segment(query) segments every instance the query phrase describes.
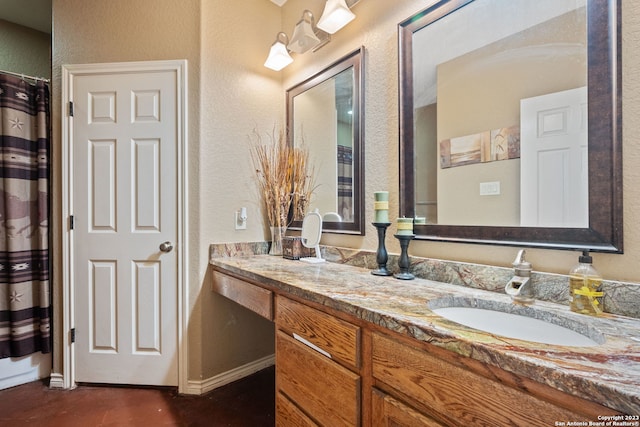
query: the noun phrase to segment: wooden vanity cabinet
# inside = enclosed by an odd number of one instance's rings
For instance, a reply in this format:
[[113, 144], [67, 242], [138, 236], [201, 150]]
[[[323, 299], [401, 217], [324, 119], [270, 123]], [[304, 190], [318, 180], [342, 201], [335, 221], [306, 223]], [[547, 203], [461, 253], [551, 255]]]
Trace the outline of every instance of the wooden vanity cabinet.
[[290, 295], [273, 291], [224, 273], [213, 271], [213, 290], [274, 321], [276, 326], [276, 425], [281, 426], [386, 426], [390, 427], [429, 426], [519, 426], [552, 425], [556, 421], [597, 421], [599, 415], [620, 415], [616, 411], [471, 358], [405, 336], [318, 304], [294, 299]]
[[276, 298], [276, 420], [278, 426], [297, 425], [354, 426], [361, 425], [361, 380], [359, 369], [361, 363], [360, 350], [360, 328], [326, 313], [279, 295]]
[[[573, 397], [494, 367], [490, 367], [439, 348], [423, 343], [418, 347], [379, 333], [373, 333], [371, 343], [371, 357], [374, 386], [372, 401], [373, 425], [411, 426], [416, 424], [413, 420], [420, 415], [425, 416], [424, 425], [438, 425], [434, 419], [448, 426], [519, 426], [550, 425], [554, 422], [579, 421], [596, 421], [598, 416], [616, 412], [597, 404]], [[486, 375], [481, 375], [468, 367], [472, 365], [482, 366]]]

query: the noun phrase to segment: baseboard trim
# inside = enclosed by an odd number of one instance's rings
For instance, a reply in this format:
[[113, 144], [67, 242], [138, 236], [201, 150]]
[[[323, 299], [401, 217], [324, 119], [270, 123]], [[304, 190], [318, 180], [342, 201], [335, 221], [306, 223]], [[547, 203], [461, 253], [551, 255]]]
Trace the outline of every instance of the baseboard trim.
[[65, 389], [64, 382], [64, 378], [63, 374], [57, 373], [51, 373], [50, 377], [49, 386], [50, 389]]
[[199, 381], [195, 381], [191, 380], [187, 381], [187, 388], [184, 393], [187, 394], [200, 395], [248, 376], [275, 364], [275, 354], [273, 354], [225, 372], [207, 379]]
[[16, 357], [11, 357], [0, 359], [0, 390], [9, 388], [36, 381], [50, 377], [52, 361], [51, 354], [44, 354], [40, 352], [36, 352], [26, 356]]
[[14, 387], [36, 381], [42, 379], [42, 378], [36, 368], [28, 371], [19, 373], [12, 376], [8, 378], [2, 378], [0, 381], [0, 390]]

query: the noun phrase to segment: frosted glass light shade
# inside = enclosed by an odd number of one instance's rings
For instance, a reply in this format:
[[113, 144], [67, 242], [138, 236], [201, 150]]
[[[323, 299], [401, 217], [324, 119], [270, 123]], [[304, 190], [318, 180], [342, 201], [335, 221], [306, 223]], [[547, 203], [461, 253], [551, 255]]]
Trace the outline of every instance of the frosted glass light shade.
[[293, 62], [293, 58], [289, 54], [286, 44], [288, 40], [285, 33], [279, 33], [277, 39], [271, 47], [268, 57], [264, 64], [264, 66], [271, 69], [275, 71], [279, 71], [284, 68], [292, 62]]
[[356, 17], [346, 4], [345, 0], [327, 0], [323, 13], [317, 25], [321, 29], [329, 34], [333, 34], [353, 20]]
[[301, 54], [318, 45], [321, 41], [313, 31], [312, 24], [304, 19], [303, 19], [297, 23], [291, 40], [287, 47], [290, 50], [296, 53]]

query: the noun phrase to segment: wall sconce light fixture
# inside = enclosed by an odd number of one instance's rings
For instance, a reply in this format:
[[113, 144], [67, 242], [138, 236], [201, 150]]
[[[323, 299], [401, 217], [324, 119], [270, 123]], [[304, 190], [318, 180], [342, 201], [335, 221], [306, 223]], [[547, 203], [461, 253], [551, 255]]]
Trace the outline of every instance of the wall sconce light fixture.
[[287, 49], [289, 42], [287, 35], [283, 32], [279, 32], [277, 36], [276, 40], [271, 47], [268, 57], [264, 64], [264, 66], [275, 71], [279, 71], [291, 63], [293, 59], [290, 55]]
[[310, 10], [305, 10], [300, 21], [296, 25], [290, 42], [287, 46], [289, 50], [298, 54], [301, 54], [313, 48], [315, 50], [322, 46], [330, 41], [330, 35], [314, 26], [314, 15]]
[[[304, 53], [311, 49], [316, 51], [330, 41], [330, 36], [355, 18], [355, 14], [349, 9], [360, 0], [327, 0], [322, 16], [316, 27], [313, 13], [308, 10], [304, 10], [302, 17], [295, 27], [290, 41], [284, 32], [278, 33], [277, 38], [271, 47], [270, 52], [264, 66], [278, 72], [294, 61], [289, 52], [300, 54]], [[285, 2], [281, 0], [271, 0], [280, 6]]]
[[351, 11], [344, 0], [327, 0], [323, 13], [318, 23], [318, 27], [330, 34], [333, 34], [353, 20], [355, 18], [355, 14]]

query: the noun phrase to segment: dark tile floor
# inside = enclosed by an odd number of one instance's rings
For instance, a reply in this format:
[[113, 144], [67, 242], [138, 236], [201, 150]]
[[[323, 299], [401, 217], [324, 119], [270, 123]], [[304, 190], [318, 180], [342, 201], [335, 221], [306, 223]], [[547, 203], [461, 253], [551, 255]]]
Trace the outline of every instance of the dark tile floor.
[[275, 409], [275, 370], [271, 367], [245, 378], [200, 396], [179, 395], [176, 389], [166, 388], [138, 388], [82, 385], [73, 390], [49, 390], [47, 383], [39, 381], [0, 391], [0, 426], [76, 427], [113, 426], [234, 426], [269, 427], [275, 425], [274, 413]]

